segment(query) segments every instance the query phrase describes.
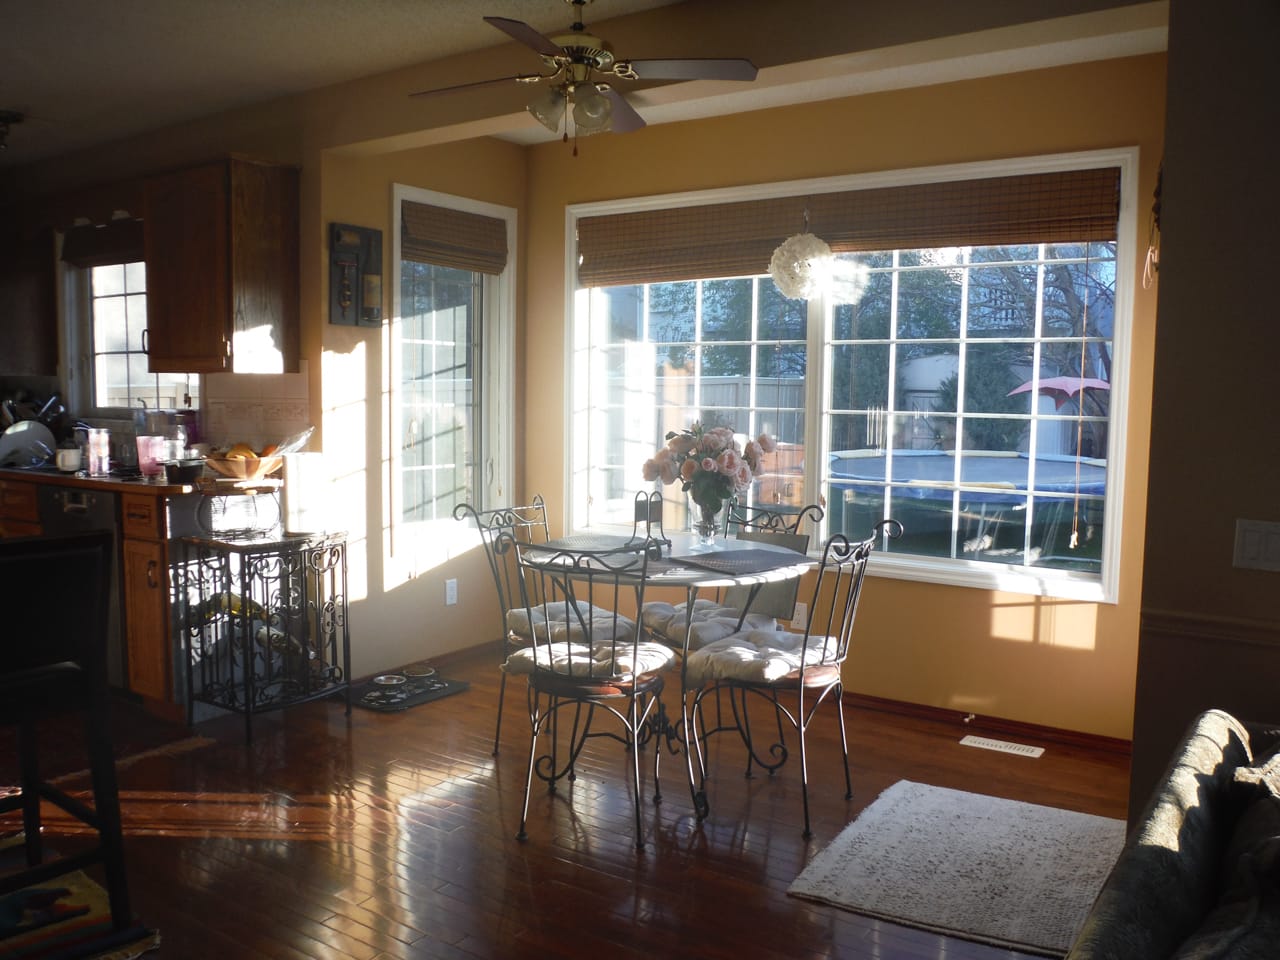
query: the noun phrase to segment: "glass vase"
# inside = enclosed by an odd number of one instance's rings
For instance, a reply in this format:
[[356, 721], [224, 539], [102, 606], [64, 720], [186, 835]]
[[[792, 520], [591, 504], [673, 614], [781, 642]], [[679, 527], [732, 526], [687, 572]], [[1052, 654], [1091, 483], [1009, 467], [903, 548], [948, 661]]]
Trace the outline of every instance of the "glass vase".
[[725, 504], [723, 502], [716, 506], [697, 504], [698, 516], [693, 525], [698, 544], [704, 546], [712, 546], [723, 524], [723, 513]]

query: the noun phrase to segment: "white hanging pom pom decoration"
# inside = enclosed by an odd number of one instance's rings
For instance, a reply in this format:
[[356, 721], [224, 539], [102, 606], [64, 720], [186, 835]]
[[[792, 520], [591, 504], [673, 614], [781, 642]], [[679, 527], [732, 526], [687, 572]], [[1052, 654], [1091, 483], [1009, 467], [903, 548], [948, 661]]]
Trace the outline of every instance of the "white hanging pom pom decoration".
[[770, 261], [770, 273], [775, 284], [781, 293], [789, 299], [808, 299], [819, 294], [829, 278], [832, 259], [832, 251], [827, 243], [809, 232], [791, 236], [775, 250]]

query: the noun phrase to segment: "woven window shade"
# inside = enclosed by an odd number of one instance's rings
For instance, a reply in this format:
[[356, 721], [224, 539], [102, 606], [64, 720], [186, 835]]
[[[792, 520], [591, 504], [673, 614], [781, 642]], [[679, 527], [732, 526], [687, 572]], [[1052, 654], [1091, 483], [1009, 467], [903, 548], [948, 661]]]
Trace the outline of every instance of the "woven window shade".
[[145, 257], [143, 223], [140, 219], [115, 219], [105, 224], [76, 226], [65, 230], [61, 258], [65, 263], [84, 268], [143, 261]]
[[583, 218], [578, 221], [578, 281], [582, 288], [761, 274], [766, 272], [773, 250], [788, 237], [802, 231], [806, 209], [810, 231], [828, 243], [834, 252], [1000, 245], [1035, 242], [1077, 242], [1115, 239], [1119, 207], [1119, 168], [1104, 168], [932, 183], [646, 211]]
[[504, 271], [508, 256], [506, 223], [502, 220], [477, 214], [404, 200], [402, 207], [401, 259], [496, 275]]

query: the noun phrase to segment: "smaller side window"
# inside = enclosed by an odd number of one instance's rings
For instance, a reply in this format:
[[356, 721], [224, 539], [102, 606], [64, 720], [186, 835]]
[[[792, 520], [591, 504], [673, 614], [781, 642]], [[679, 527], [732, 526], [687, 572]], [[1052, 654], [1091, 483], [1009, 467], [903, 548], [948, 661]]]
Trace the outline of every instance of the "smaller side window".
[[75, 324], [76, 361], [73, 368], [83, 370], [86, 380], [78, 398], [79, 406], [100, 416], [105, 411], [128, 409], [172, 409], [199, 405], [200, 378], [196, 374], [150, 373], [146, 352], [147, 313], [146, 308], [146, 269], [143, 261], [75, 268], [69, 290], [78, 291], [79, 323]]

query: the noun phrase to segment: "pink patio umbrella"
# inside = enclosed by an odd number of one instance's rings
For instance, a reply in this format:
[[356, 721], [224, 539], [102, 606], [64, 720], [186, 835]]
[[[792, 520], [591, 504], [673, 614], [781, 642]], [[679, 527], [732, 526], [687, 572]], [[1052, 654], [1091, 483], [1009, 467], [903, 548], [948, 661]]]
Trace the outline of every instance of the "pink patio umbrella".
[[[1111, 385], [1102, 379], [1068, 376], [1041, 378], [1039, 382], [1039, 391], [1041, 395], [1053, 397], [1058, 410], [1069, 400], [1088, 389], [1109, 390]], [[1011, 390], [1007, 396], [1012, 396], [1019, 393], [1030, 392], [1033, 388], [1033, 381], [1028, 381]]]

